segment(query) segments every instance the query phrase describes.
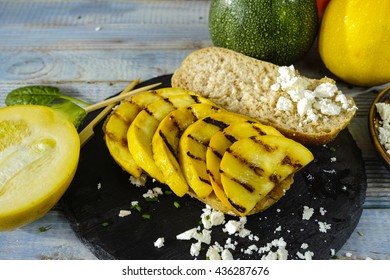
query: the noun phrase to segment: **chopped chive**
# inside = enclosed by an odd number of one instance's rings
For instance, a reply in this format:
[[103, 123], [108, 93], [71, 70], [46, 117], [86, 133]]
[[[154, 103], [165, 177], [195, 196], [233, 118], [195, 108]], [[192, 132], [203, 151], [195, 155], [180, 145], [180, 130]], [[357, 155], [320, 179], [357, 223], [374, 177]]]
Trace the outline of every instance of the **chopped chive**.
[[44, 226], [40, 227], [39, 226], [39, 231], [42, 232], [44, 232], [50, 229], [51, 229], [51, 225], [45, 227]]
[[104, 222], [100, 225], [103, 227], [107, 227], [109, 224], [109, 222], [105, 221], [107, 222]]
[[165, 193], [163, 194], [170, 195], [173, 193], [173, 192], [169, 190], [167, 190], [163, 192]]
[[149, 220], [151, 219], [151, 215], [149, 214], [144, 214], [143, 213], [142, 218]]
[[330, 147], [330, 151], [332, 152], [336, 152], [336, 148], [334, 147]]
[[175, 201], [173, 202], [175, 203], [173, 203], [176, 208], [180, 208], [180, 206], [179, 202]]
[[145, 201], [150, 202], [157, 202], [158, 201], [158, 197], [147, 197], [146, 196]]
[[136, 212], [141, 212], [142, 210], [141, 206], [139, 204], [135, 204], [131, 206], [131, 209], [138, 211]]

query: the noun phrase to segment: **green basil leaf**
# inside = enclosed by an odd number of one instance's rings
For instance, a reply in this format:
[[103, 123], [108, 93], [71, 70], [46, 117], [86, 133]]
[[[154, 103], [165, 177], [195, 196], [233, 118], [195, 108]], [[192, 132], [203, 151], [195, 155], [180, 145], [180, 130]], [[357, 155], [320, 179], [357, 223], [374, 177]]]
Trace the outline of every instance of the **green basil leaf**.
[[23, 104], [44, 105], [48, 105], [52, 103], [56, 99], [60, 97], [60, 91], [57, 87], [47, 86], [33, 85], [35, 86], [27, 86], [15, 89], [8, 94], [5, 101], [6, 105], [10, 106], [11, 105]]

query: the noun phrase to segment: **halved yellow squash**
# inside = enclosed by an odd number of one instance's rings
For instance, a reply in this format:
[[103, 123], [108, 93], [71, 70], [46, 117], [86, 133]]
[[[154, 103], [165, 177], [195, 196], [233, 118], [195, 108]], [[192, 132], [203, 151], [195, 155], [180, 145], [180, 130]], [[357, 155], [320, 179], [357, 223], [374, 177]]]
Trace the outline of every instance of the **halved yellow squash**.
[[0, 230], [7, 230], [14, 229], [38, 219], [48, 212], [58, 201], [68, 187], [74, 176], [78, 164], [80, 149], [80, 140], [74, 125], [60, 112], [48, 107], [35, 105], [16, 105], [0, 109]]

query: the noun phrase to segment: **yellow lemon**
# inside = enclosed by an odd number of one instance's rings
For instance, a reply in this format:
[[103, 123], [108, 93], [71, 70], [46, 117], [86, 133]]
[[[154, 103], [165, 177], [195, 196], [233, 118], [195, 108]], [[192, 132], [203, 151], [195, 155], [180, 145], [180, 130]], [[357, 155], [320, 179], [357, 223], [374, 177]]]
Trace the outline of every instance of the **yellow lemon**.
[[66, 190], [74, 176], [78, 164], [80, 149], [80, 143], [78, 134], [73, 124], [68, 121], [63, 114], [48, 107], [35, 105], [16, 105], [0, 109], [0, 230], [11, 230], [31, 222], [43, 216], [55, 205]]
[[390, 49], [389, 45], [390, 39], [390, 0], [372, 0], [368, 1], [354, 0], [331, 0], [323, 16], [319, 34], [319, 49], [320, 55], [326, 67], [334, 74], [350, 84], [362, 86], [372, 86], [386, 83], [390, 81]]

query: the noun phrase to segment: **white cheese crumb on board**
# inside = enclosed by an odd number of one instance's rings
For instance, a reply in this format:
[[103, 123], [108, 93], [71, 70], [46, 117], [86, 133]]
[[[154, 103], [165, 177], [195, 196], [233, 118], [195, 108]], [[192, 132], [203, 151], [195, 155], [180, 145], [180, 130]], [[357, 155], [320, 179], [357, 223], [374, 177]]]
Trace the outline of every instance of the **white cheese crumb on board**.
[[154, 246], [157, 248], [160, 248], [164, 246], [165, 241], [164, 237], [160, 237], [154, 242]]
[[304, 206], [302, 217], [303, 220], [310, 220], [310, 219], [314, 213], [314, 209], [307, 206]]

